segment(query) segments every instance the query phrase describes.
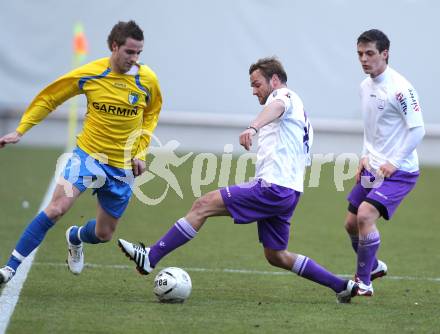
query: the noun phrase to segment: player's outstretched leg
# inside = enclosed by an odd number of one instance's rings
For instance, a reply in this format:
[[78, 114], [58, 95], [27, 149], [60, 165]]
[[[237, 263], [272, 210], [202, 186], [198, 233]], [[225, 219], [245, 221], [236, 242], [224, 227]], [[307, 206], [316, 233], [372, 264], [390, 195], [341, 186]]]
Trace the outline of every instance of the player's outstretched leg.
[[356, 296], [359, 288], [357, 283], [351, 280], [344, 280], [335, 275], [311, 259], [303, 255], [298, 254], [291, 270], [301, 276], [317, 283], [328, 287], [335, 291], [338, 303], [349, 303], [352, 297]]
[[118, 244], [121, 249], [130, 259], [136, 263], [137, 269], [141, 274], [146, 275], [150, 273], [161, 259], [169, 253], [192, 239], [196, 236], [197, 232], [185, 218], [181, 218], [172, 226], [168, 232], [153, 245], [150, 247], [145, 247], [143, 244], [137, 245], [122, 239], [118, 239]]

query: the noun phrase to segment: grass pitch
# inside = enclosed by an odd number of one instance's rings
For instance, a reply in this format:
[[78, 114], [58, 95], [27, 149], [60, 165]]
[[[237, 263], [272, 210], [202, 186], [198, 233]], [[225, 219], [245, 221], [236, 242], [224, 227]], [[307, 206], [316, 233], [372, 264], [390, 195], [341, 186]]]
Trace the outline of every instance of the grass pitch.
[[[95, 215], [96, 199], [87, 191], [49, 234], [38, 252], [9, 326], [8, 333], [279, 333], [440, 333], [440, 254], [438, 250], [440, 230], [436, 208], [440, 193], [436, 185], [440, 177], [440, 169], [424, 167], [417, 187], [404, 202], [391, 222], [380, 221], [382, 245], [378, 256], [389, 265], [389, 276], [375, 282], [375, 296], [371, 298], [354, 298], [350, 305], [337, 305], [332, 291], [287, 272], [272, 267], [265, 261], [254, 224], [235, 227], [230, 218], [211, 218], [195, 239], [167, 257], [160, 263], [160, 267], [177, 266], [187, 270], [193, 280], [193, 292], [187, 302], [182, 304], [159, 304], [152, 293], [153, 275], [144, 277], [137, 274], [132, 265], [119, 250], [115, 240], [121, 237], [134, 241], [153, 242], [190, 208], [194, 198], [190, 183], [192, 160], [174, 170], [183, 192], [183, 200], [170, 189], [164, 201], [157, 206], [148, 206], [133, 198], [111, 242], [95, 246], [86, 244], [85, 253], [87, 266], [80, 276], [72, 276], [65, 267], [66, 251], [64, 232], [71, 224], [82, 224]], [[347, 204], [345, 198], [353, 181], [345, 182], [345, 192], [337, 192], [332, 180], [333, 166], [324, 165], [319, 188], [306, 188], [294, 216], [289, 249], [314, 259], [335, 273], [351, 275], [355, 269], [355, 256], [342, 226]], [[0, 152], [1, 187], [0, 192], [0, 264], [5, 262], [23, 229], [36, 213], [53, 173], [58, 151], [47, 149], [8, 147]], [[142, 187], [143, 191], [150, 196], [159, 196], [164, 190], [164, 181], [154, 179]], [[215, 183], [202, 187], [202, 193], [218, 187]]]

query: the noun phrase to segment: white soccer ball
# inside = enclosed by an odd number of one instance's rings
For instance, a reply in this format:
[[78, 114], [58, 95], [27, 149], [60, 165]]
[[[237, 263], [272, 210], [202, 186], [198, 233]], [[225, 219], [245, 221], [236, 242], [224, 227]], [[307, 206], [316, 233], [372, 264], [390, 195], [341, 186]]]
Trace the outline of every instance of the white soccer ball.
[[191, 279], [187, 272], [180, 268], [174, 267], [169, 267], [160, 271], [156, 276], [154, 280], [154, 293], [160, 302], [169, 303], [181, 303], [185, 301], [189, 296], [192, 290], [192, 286]]

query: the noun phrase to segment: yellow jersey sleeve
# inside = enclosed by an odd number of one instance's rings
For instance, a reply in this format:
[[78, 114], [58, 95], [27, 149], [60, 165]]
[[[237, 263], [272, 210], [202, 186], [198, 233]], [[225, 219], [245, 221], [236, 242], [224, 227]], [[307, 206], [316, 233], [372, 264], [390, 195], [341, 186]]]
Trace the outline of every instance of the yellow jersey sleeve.
[[78, 94], [84, 94], [87, 99], [87, 110], [82, 131], [77, 137], [77, 145], [83, 150], [95, 158], [109, 165], [120, 168], [131, 169], [131, 161], [133, 157], [145, 159], [145, 152], [150, 142], [152, 133], [156, 127], [162, 104], [162, 99], [159, 85], [156, 75], [148, 66], [137, 64], [137, 71], [133, 74], [121, 74], [111, 71], [109, 58], [102, 58], [87, 64], [59, 78], [44, 89], [35, 98], [24, 114], [16, 131], [22, 134], [41, 121], [59, 105], [68, 99]]
[[81, 93], [79, 87], [75, 84], [79, 77], [81, 77], [81, 67], [57, 79], [42, 90], [34, 99], [24, 113], [16, 130], [22, 135], [35, 125], [41, 122], [48, 114], [54, 110], [65, 101], [72, 97]]

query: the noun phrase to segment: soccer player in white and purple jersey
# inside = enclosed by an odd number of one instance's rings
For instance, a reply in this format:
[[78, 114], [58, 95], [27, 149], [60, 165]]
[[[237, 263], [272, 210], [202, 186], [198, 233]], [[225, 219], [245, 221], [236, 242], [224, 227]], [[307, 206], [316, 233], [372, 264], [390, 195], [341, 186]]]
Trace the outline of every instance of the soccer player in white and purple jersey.
[[371, 280], [386, 275], [387, 267], [385, 263], [377, 259], [376, 254], [380, 245], [380, 235], [375, 222], [381, 217], [388, 221], [402, 201], [414, 187], [419, 175], [419, 168], [416, 147], [421, 141], [425, 133], [423, 120], [418, 95], [413, 86], [400, 74], [388, 66], [390, 41], [383, 32], [374, 29], [362, 33], [357, 40], [357, 50], [360, 62], [364, 71], [368, 76], [361, 84], [360, 90], [361, 102], [364, 124], [364, 143], [360, 162], [356, 177], [356, 184], [348, 197], [349, 204], [345, 227], [351, 239], [353, 248], [357, 254], [357, 264], [356, 279], [359, 285], [358, 295], [373, 296], [373, 288]]
[[249, 74], [253, 93], [264, 107], [262, 111], [240, 135], [240, 144], [249, 151], [254, 136], [259, 132], [259, 145], [257, 153], [256, 174], [255, 180], [244, 184], [229, 186], [206, 194], [197, 200], [185, 217], [178, 220], [164, 236], [151, 246], [136, 245], [119, 238], [119, 245], [124, 253], [135, 262], [138, 270], [142, 274], [149, 274], [164, 256], [193, 238], [208, 218], [212, 216], [232, 216], [236, 224], [245, 224], [257, 222], [259, 240], [263, 245], [265, 257], [271, 265], [294, 272], [298, 275], [335, 290], [338, 302], [347, 303], [357, 292], [358, 285], [353, 281], [339, 278], [306, 256], [287, 251], [290, 231], [290, 221], [303, 189], [304, 170], [309, 161], [309, 153], [313, 137], [313, 131], [304, 109], [301, 99], [291, 90], [286, 87], [287, 75], [281, 63], [275, 58], [265, 58], [250, 66]]

